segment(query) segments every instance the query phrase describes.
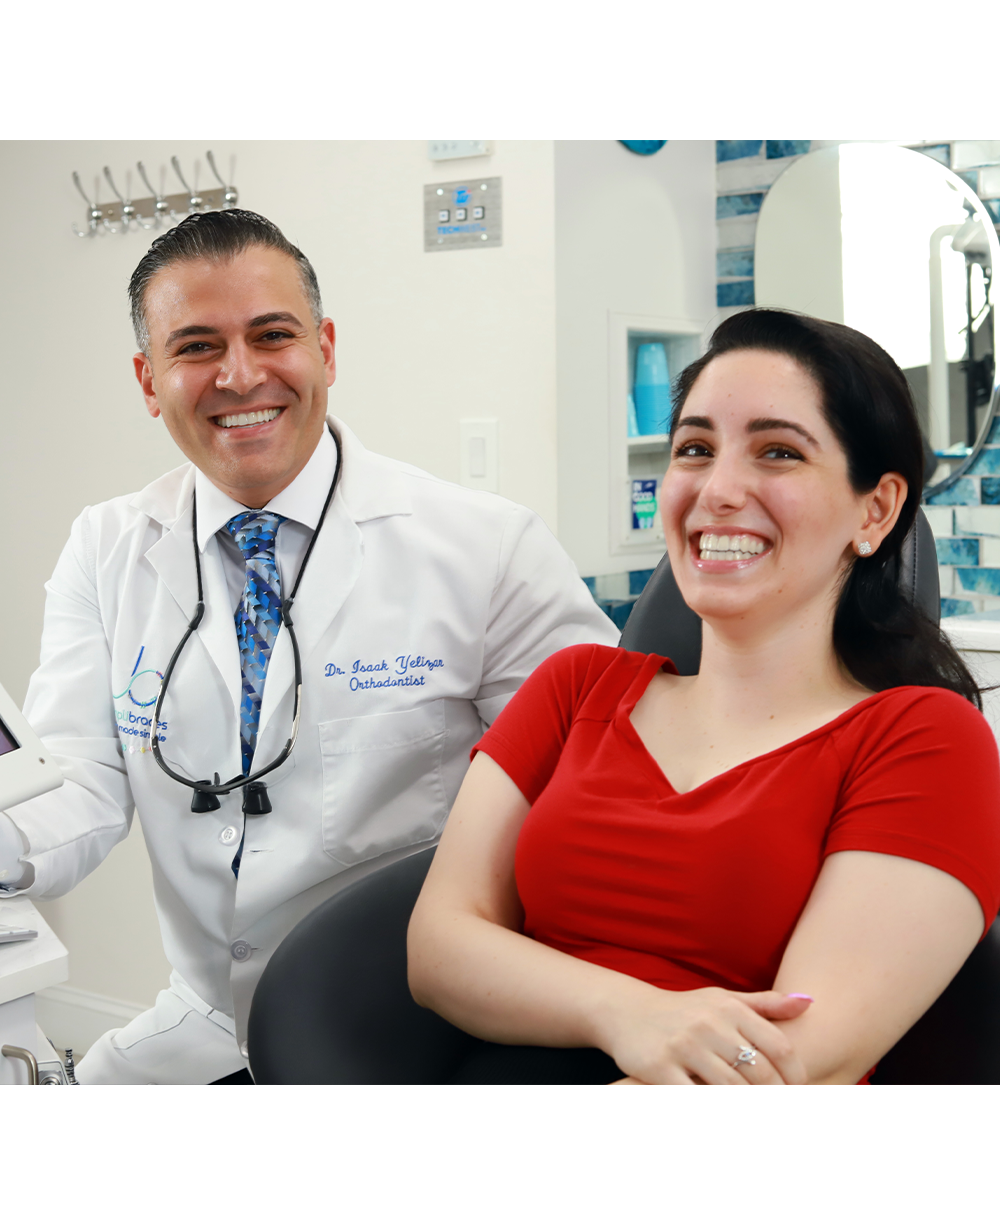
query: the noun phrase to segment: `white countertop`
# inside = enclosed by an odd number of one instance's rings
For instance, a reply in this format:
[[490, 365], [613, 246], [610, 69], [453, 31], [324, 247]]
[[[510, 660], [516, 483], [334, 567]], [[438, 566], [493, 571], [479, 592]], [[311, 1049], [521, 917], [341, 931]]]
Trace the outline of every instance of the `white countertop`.
[[961, 651], [981, 651], [1000, 652], [1000, 610], [991, 613], [953, 617], [942, 619], [941, 626], [956, 648]]
[[68, 978], [68, 952], [29, 900], [24, 897], [5, 898], [0, 894], [0, 924], [32, 928], [38, 931], [37, 938], [11, 943], [0, 944], [0, 1004], [38, 991], [64, 981]]

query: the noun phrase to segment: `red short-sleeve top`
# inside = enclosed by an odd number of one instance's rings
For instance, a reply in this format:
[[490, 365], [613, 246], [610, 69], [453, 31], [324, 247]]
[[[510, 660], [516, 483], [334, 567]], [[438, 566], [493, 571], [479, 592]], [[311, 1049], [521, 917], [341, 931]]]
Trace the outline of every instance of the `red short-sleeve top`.
[[532, 805], [517, 842], [515, 872], [528, 936], [570, 954], [675, 991], [715, 985], [744, 992], [771, 988], [788, 941], [827, 855], [844, 850], [872, 851], [919, 860], [951, 874], [977, 895], [988, 927], [1000, 907], [1000, 764], [994, 737], [984, 718], [963, 697], [938, 688], [899, 687], [870, 696], [814, 732], [735, 767], [684, 794], [675, 792], [630, 723], [630, 713], [658, 669], [675, 670], [663, 657], [583, 644], [558, 652], [532, 674], [477, 746], [505, 771]]

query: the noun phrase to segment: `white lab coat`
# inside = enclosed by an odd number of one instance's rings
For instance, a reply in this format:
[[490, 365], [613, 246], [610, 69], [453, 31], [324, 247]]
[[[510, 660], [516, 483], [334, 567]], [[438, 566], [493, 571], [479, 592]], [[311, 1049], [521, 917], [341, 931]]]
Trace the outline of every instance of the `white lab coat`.
[[[63, 788], [9, 810], [27, 840], [36, 879], [28, 893], [56, 897], [75, 887], [126, 833], [137, 809], [153, 865], [156, 902], [167, 957], [187, 989], [210, 1010], [235, 1020], [235, 1038], [243, 1043], [252, 992], [272, 951], [299, 920], [345, 884], [437, 839], [466, 770], [470, 748], [531, 670], [556, 650], [576, 642], [617, 643], [618, 631], [596, 606], [568, 557], [535, 514], [502, 498], [453, 486], [411, 466], [368, 452], [342, 423], [333, 421], [343, 445], [343, 474], [300, 587], [294, 614], [303, 667], [301, 728], [295, 751], [267, 780], [273, 813], [248, 818], [238, 882], [230, 867], [243, 823], [240, 791], [223, 798], [218, 812], [191, 813], [191, 791], [164, 775], [147, 747], [157, 683], [194, 610], [197, 592], [190, 531], [194, 467], [184, 464], [139, 492], [83, 511], [49, 583], [40, 667], [30, 683], [25, 713], [58, 760], [68, 782]], [[178, 661], [162, 713], [161, 744], [167, 762], [191, 779], [241, 773], [238, 724], [241, 677], [232, 606], [215, 537], [202, 555], [206, 614]], [[269, 665], [255, 755], [257, 765], [273, 759], [290, 734], [293, 660], [287, 632], [279, 632]]]

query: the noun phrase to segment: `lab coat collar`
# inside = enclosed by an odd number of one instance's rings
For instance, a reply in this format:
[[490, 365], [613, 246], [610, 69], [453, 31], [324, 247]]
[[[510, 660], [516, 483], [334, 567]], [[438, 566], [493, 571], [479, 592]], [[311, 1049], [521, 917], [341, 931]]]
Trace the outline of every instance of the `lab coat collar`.
[[336, 417], [328, 417], [329, 422], [341, 440], [343, 451], [343, 467], [338, 498], [342, 497], [348, 514], [357, 523], [395, 514], [412, 514], [413, 508], [410, 493], [397, 462], [367, 450], [349, 428]]

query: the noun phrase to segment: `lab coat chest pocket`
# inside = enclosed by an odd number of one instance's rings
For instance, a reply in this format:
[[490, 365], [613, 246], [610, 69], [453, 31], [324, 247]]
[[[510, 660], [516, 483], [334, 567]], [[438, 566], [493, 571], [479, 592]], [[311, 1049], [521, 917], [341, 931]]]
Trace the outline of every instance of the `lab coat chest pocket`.
[[344, 867], [358, 864], [392, 850], [431, 840], [439, 834], [447, 815], [447, 802], [442, 777], [442, 762], [446, 737], [445, 702], [435, 701], [411, 710], [332, 720], [319, 725], [323, 772], [323, 850]]

